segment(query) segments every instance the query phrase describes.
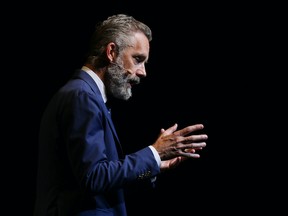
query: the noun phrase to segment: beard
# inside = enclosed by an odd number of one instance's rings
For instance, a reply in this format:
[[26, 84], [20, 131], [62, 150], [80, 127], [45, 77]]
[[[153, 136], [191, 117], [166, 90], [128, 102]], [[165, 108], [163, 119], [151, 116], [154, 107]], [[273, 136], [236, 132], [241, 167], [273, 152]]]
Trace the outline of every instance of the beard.
[[140, 82], [140, 78], [136, 76], [134, 76], [128, 73], [126, 69], [116, 62], [115, 64], [110, 64], [108, 67], [104, 77], [105, 81], [105, 85], [107, 92], [108, 95], [111, 95], [116, 98], [124, 100], [127, 100], [132, 97], [132, 85], [135, 84], [139, 84]]

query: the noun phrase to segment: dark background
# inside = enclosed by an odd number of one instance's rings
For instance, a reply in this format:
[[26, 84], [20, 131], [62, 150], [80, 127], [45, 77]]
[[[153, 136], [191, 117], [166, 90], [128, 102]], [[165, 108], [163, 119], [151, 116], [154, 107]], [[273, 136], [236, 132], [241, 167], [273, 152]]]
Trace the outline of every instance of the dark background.
[[[37, 140], [40, 118], [45, 107], [51, 97], [59, 87], [65, 83], [74, 70], [82, 66], [89, 39], [97, 22], [117, 13], [125, 13], [131, 15], [149, 25], [153, 33], [149, 62], [146, 68], [148, 76], [138, 86], [134, 87], [132, 99], [126, 102], [119, 101], [115, 103], [112, 112], [121, 142], [126, 152], [130, 153], [150, 144], [154, 141], [162, 127], [167, 128], [177, 122], [181, 128], [194, 123], [203, 123], [209, 138], [207, 146], [201, 153], [201, 159], [187, 161], [175, 170], [158, 176], [157, 187], [154, 191], [136, 186], [127, 191], [127, 205], [130, 215], [180, 215], [205, 215], [209, 212], [232, 215], [249, 211], [258, 212], [271, 208], [270, 199], [266, 195], [275, 191], [263, 185], [260, 176], [266, 179], [274, 173], [269, 161], [262, 159], [261, 135], [268, 134], [262, 128], [272, 117], [261, 113], [266, 107], [279, 101], [280, 93], [272, 97], [271, 88], [275, 85], [273, 76], [265, 72], [271, 68], [271, 61], [267, 61], [267, 52], [274, 44], [268, 43], [272, 30], [278, 30], [271, 18], [273, 11], [269, 10], [269, 5], [252, 5], [209, 3], [198, 4], [182, 1], [167, 3], [124, 1], [109, 1], [101, 3], [78, 3], [63, 5], [48, 2], [37, 5], [19, 3], [6, 7], [14, 19], [5, 23], [3, 46], [9, 46], [4, 59], [7, 69], [3, 72], [5, 91], [2, 91], [4, 103], [1, 107], [13, 114], [10, 119], [4, 113], [2, 125], [9, 130], [4, 130], [8, 150], [3, 152], [4, 164], [4, 181], [8, 183], [6, 200], [8, 209], [27, 215], [32, 215], [35, 196], [37, 157]], [[281, 93], [283, 88], [282, 81], [277, 79], [276, 91]], [[277, 115], [277, 109], [270, 112], [273, 116]], [[267, 175], [262, 175], [263, 169]]]

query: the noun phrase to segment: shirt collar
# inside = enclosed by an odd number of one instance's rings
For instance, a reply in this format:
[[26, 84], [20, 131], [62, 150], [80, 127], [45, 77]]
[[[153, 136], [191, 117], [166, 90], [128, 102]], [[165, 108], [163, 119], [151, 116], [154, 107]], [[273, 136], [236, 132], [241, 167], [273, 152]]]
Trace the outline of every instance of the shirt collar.
[[99, 89], [101, 93], [101, 95], [104, 101], [105, 104], [107, 100], [107, 97], [104, 84], [97, 74], [89, 68], [85, 66], [82, 66], [81, 70], [82, 70], [88, 73], [92, 78], [95, 82]]

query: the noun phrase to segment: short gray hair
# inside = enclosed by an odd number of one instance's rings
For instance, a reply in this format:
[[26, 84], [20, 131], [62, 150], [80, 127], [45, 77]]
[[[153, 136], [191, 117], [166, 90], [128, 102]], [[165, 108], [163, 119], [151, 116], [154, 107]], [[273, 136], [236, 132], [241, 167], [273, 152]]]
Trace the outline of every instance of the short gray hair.
[[130, 39], [129, 41], [130, 36], [136, 32], [142, 32], [147, 38], [149, 42], [152, 40], [152, 33], [150, 28], [145, 24], [141, 22], [130, 16], [123, 14], [116, 14], [118, 15], [113, 15], [109, 17], [105, 20], [97, 24], [94, 32], [91, 38], [89, 56], [96, 56], [101, 57], [105, 51], [106, 47], [110, 42], [114, 42], [116, 45], [116, 51], [118, 55], [123, 49], [130, 45]]

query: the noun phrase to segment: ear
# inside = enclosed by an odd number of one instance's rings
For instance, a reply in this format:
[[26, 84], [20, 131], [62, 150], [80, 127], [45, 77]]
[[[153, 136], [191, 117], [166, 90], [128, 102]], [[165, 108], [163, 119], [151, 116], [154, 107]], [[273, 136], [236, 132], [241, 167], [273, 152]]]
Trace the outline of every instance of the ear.
[[107, 57], [111, 63], [112, 62], [113, 62], [116, 57], [117, 57], [116, 54], [117, 56], [116, 48], [116, 44], [112, 42], [108, 44], [106, 48], [106, 53]]

